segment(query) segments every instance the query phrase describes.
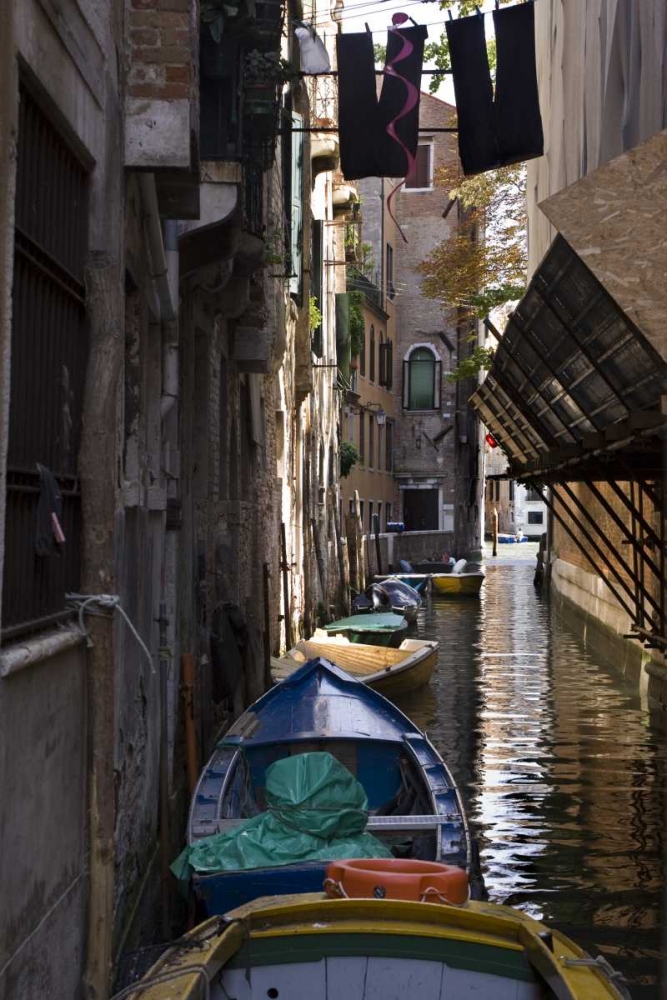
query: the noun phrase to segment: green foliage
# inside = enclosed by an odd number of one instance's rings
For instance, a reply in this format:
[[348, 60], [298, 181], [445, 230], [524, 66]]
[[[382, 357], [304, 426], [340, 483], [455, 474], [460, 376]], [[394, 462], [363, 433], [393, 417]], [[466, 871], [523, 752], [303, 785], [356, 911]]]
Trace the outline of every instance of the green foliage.
[[384, 67], [386, 58], [386, 46], [381, 45], [377, 43], [373, 45], [374, 55], [375, 62], [376, 66], [380, 66]]
[[437, 172], [436, 184], [445, 188], [464, 214], [455, 233], [437, 246], [419, 268], [424, 277], [422, 288], [426, 296], [441, 301], [444, 308], [457, 308], [464, 316], [483, 318], [492, 308], [521, 297], [525, 289], [527, 261], [525, 192], [525, 168], [520, 164], [504, 167], [469, 178], [461, 178], [457, 164], [449, 164]]
[[244, 74], [246, 83], [283, 83], [295, 78], [299, 77], [299, 71], [288, 61], [280, 57], [279, 53], [271, 52], [262, 52], [256, 49], [251, 49], [244, 58]]
[[358, 291], [352, 291], [348, 293], [349, 297], [350, 346], [351, 352], [351, 357], [358, 357], [363, 349], [365, 333], [365, 326], [362, 307], [363, 297], [362, 293]]
[[463, 360], [450, 374], [448, 380], [454, 382], [462, 381], [475, 376], [482, 370], [488, 370], [491, 366], [495, 352], [494, 348], [489, 348], [477, 346], [468, 357]]
[[318, 301], [315, 296], [311, 295], [309, 299], [309, 328], [311, 333], [313, 333], [321, 327], [322, 319], [322, 314], [318, 306]]
[[343, 441], [340, 448], [340, 474], [342, 479], [348, 476], [354, 465], [358, 464], [360, 460], [360, 455], [357, 449], [353, 443], [348, 441]]

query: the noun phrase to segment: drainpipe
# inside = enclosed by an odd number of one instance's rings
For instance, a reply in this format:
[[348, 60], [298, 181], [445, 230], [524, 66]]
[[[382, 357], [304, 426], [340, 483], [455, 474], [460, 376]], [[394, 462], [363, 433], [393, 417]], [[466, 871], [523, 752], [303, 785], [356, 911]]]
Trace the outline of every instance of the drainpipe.
[[147, 173], [140, 176], [139, 181], [146, 222], [151, 261], [151, 275], [156, 287], [159, 302], [162, 321], [174, 321], [175, 313], [170, 286], [167, 263], [160, 222], [154, 174]]
[[[163, 420], [172, 409], [177, 401], [179, 390], [179, 339], [177, 322], [168, 321], [163, 324], [163, 390], [161, 400], [161, 416]], [[174, 310], [177, 314], [179, 299], [179, 265], [178, 242], [178, 223], [174, 220], [164, 220], [162, 232], [163, 236], [170, 301], [175, 304]]]

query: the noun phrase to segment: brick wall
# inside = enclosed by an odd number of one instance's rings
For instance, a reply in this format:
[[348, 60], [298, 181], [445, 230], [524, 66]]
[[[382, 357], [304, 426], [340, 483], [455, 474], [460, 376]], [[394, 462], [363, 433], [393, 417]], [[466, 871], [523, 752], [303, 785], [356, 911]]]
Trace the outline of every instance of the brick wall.
[[127, 16], [126, 165], [147, 168], [190, 168], [194, 166], [192, 153], [198, 147], [198, 52], [199, 40], [198, 3], [194, 0], [128, 0]]

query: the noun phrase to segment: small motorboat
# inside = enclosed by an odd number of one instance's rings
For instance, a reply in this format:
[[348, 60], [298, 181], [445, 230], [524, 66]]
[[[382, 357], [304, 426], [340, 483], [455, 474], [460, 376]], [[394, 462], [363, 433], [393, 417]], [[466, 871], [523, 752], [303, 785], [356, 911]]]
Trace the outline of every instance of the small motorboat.
[[403, 640], [407, 631], [408, 623], [405, 617], [391, 613], [371, 612], [353, 615], [324, 626], [325, 631], [330, 635], [343, 635], [348, 638], [350, 642], [371, 645], [390, 646], [397, 648]]
[[[203, 996], [212, 1000], [316, 997], [320, 1000], [407, 1000], [453, 1000], [473, 996], [479, 1000], [631, 1000], [622, 979], [603, 958], [594, 959], [565, 935], [519, 911], [500, 905], [480, 901], [448, 906], [433, 893], [430, 902], [391, 898], [335, 898], [314, 894], [259, 899], [200, 925], [164, 952], [143, 978], [121, 995], [129, 1000], [194, 1000]], [[384, 874], [375, 871], [375, 889], [383, 889]]]
[[[197, 847], [205, 837], [211, 845], [216, 834], [224, 834], [266, 810], [267, 771], [276, 762], [298, 755], [321, 753], [331, 754], [361, 785], [367, 799], [366, 832], [378, 839], [393, 855], [455, 864], [470, 874], [472, 895], [480, 896], [483, 892], [477, 854], [470, 835], [459, 791], [446, 764], [420, 729], [386, 698], [324, 659], [313, 659], [262, 696], [236, 722], [221, 741], [201, 775], [192, 799], [188, 827], [188, 845]], [[233, 870], [200, 866], [199, 872], [187, 861], [190, 884], [209, 915], [218, 914], [263, 895], [318, 891], [322, 886], [328, 860], [285, 862]], [[180, 856], [177, 863], [179, 877], [184, 877]]]
[[416, 620], [417, 614], [422, 605], [422, 600], [415, 588], [394, 577], [388, 577], [380, 582], [374, 582], [366, 589], [365, 593], [357, 596], [353, 602], [353, 612], [362, 613], [373, 611], [385, 613], [390, 611], [405, 618], [410, 625]]
[[478, 596], [486, 575], [480, 570], [466, 571], [467, 564], [466, 560], [461, 559], [452, 567], [450, 572], [432, 574], [432, 584], [436, 594], [448, 596]]
[[323, 657], [390, 699], [411, 693], [428, 683], [436, 667], [438, 654], [438, 642], [429, 640], [404, 639], [397, 649], [387, 647], [350, 643], [345, 636], [329, 636], [324, 630], [318, 629], [311, 639], [300, 641], [282, 657], [271, 659], [271, 674], [274, 684], [283, 681], [309, 660], [318, 657]]

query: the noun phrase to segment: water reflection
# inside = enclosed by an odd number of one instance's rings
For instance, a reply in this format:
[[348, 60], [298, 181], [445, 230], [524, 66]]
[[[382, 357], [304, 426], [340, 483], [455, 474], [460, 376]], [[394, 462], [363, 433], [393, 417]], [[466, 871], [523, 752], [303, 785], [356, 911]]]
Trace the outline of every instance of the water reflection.
[[471, 824], [479, 840], [486, 882], [492, 899], [517, 906], [566, 930], [584, 947], [603, 953], [627, 976], [635, 1000], [659, 997], [665, 749], [636, 693], [611, 667], [593, 659], [533, 588], [533, 560], [490, 565], [480, 601], [434, 599], [421, 611], [416, 630], [421, 637], [440, 640], [440, 663], [430, 688], [401, 705], [427, 732], [448, 761], [468, 801]]

